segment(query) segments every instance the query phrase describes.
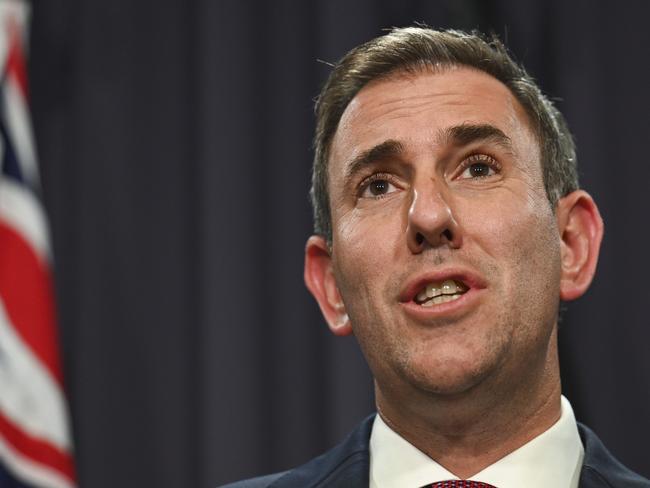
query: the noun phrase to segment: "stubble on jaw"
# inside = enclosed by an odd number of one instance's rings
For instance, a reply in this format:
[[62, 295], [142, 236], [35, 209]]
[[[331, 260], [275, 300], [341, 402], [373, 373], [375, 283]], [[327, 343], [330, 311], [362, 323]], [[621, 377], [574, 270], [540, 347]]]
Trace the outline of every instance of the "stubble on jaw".
[[[539, 283], [534, 287], [530, 286], [534, 279], [521, 272], [510, 286], [520, 291], [515, 296], [503, 290], [491, 290], [493, 296], [512, 296], [512, 303], [496, 309], [499, 313], [482, 319], [496, 325], [485, 328], [503, 332], [476, 337], [468, 324], [442, 323], [437, 327], [464, 327], [455, 337], [461, 340], [458, 346], [472, 348], [472, 340], [476, 339], [475, 346], [480, 347], [476, 363], [457, 364], [449, 363], [449, 358], [453, 358], [453, 351], [442, 355], [439, 361], [430, 361], [432, 370], [423, 369], [416, 361], [427, 354], [428, 343], [413, 344], [399, 334], [391, 333], [395, 328], [378, 322], [370, 326], [364, 326], [358, 339], [376, 377], [376, 388], [380, 393], [378, 401], [394, 402], [399, 398], [419, 398], [424, 402], [457, 403], [465, 397], [473, 402], [477, 413], [499, 405], [510, 411], [509, 402], [517, 403], [514, 399], [528, 396], [535, 403], [536, 392], [530, 389], [537, 384], [542, 391], [536, 395], [555, 389], [539, 382], [559, 382], [559, 367], [557, 363], [556, 329], [560, 291], [547, 289], [552, 283]], [[519, 249], [517, 268], [527, 268], [535, 260], [534, 269], [551, 265], [557, 270], [548, 277], [554, 283], [559, 281], [559, 253], [557, 237], [542, 231], [541, 236], [549, 235], [543, 246], [546, 252], [534, 253], [532, 249]], [[463, 255], [462, 251], [432, 250], [426, 258], [428, 264], [433, 263], [462, 262], [478, 270], [491, 283], [503, 283], [504, 279], [496, 264], [478, 263]], [[522, 406], [512, 405], [512, 411], [519, 410]], [[409, 406], [403, 402], [402, 407], [408, 411]], [[532, 316], [527, 316], [530, 310], [536, 311]]]

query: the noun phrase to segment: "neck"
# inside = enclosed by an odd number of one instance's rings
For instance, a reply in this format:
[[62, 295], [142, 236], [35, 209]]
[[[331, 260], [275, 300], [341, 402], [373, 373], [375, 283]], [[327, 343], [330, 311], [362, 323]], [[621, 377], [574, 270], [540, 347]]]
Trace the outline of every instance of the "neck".
[[396, 397], [388, 394], [375, 381], [377, 408], [382, 418], [391, 428], [416, 447], [461, 479], [467, 479], [528, 442], [551, 427], [561, 415], [559, 367], [555, 351], [555, 357], [548, 361], [542, 371], [531, 373], [514, 385], [510, 378], [485, 383], [460, 394], [449, 395], [420, 392], [408, 396], [409, 401], [405, 403], [403, 395]]

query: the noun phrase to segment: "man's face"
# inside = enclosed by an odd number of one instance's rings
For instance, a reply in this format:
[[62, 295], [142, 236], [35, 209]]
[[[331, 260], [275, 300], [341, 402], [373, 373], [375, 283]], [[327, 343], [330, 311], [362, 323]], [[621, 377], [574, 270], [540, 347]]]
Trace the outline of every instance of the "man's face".
[[362, 89], [345, 110], [332, 143], [329, 164], [329, 186], [333, 229], [331, 263], [338, 293], [380, 389], [414, 388], [440, 394], [463, 393], [491, 376], [512, 382], [547, 360], [556, 322], [561, 271], [560, 240], [556, 220], [544, 190], [539, 146], [522, 107], [504, 85], [487, 74], [467, 68], [450, 68], [440, 71], [398, 75], [372, 83]]

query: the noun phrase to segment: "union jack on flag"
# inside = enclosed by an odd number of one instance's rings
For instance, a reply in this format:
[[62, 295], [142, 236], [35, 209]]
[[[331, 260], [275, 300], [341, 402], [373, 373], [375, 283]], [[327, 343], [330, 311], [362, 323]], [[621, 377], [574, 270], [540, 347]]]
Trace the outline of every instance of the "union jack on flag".
[[0, 488], [70, 488], [76, 486], [73, 464], [71, 439], [61, 365], [59, 356], [51, 273], [51, 257], [47, 221], [40, 198], [38, 170], [29, 117], [26, 73], [22, 47], [28, 18], [28, 4], [17, 1], [0, 1], [0, 232]]

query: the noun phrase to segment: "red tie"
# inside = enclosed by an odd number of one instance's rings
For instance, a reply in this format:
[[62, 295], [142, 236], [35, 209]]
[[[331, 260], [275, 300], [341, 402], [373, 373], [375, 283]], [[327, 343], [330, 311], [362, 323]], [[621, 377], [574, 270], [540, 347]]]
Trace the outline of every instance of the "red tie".
[[497, 488], [490, 484], [477, 481], [467, 480], [447, 480], [445, 481], [441, 481], [425, 486], [421, 488]]

